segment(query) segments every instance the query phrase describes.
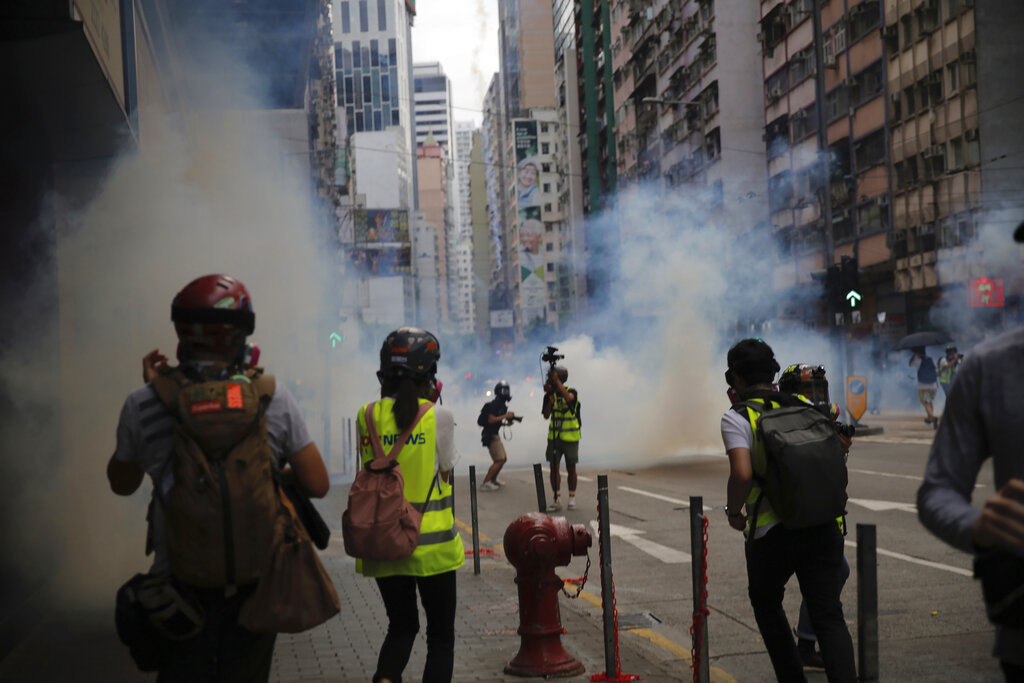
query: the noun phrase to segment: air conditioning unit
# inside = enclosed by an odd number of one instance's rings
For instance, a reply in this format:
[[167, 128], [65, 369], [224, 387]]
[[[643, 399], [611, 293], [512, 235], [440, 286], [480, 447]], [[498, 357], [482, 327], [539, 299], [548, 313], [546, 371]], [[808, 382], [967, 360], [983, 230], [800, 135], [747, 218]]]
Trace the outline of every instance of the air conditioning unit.
[[944, 145], [932, 145], [925, 149], [922, 156], [926, 158], [932, 158], [944, 156]]
[[979, 133], [978, 129], [969, 129], [964, 132], [964, 136], [965, 140], [970, 141], [974, 141], [978, 139], [978, 133]]
[[774, 85], [769, 89], [768, 94], [769, 99], [773, 100], [778, 100], [782, 96], [783, 92], [781, 85]]

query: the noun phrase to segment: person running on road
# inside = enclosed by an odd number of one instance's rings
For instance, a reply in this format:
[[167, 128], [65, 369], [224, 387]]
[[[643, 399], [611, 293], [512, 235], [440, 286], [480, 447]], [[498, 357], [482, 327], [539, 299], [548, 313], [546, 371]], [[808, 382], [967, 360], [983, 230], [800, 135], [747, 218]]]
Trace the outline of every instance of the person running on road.
[[548, 506], [548, 511], [557, 511], [561, 509], [562, 503], [560, 492], [560, 460], [564, 456], [566, 464], [568, 488], [569, 492], [568, 509], [576, 509], [577, 467], [579, 456], [580, 425], [578, 409], [578, 395], [574, 388], [565, 386], [568, 376], [568, 370], [561, 366], [553, 366], [549, 369], [542, 410], [543, 417], [550, 420], [546, 453], [546, 458], [550, 466], [550, 481], [553, 493], [553, 501]]
[[914, 347], [909, 366], [917, 369], [917, 387], [919, 399], [926, 411], [925, 423], [931, 425], [937, 429], [939, 419], [934, 415], [933, 404], [937, 388], [937, 375], [935, 363], [927, 356], [925, 347]]
[[497, 383], [494, 388], [494, 396], [492, 400], [484, 404], [478, 418], [478, 425], [482, 427], [481, 437], [483, 446], [488, 449], [492, 462], [480, 486], [480, 491], [493, 491], [505, 485], [496, 479], [507, 459], [500, 432], [501, 426], [511, 424], [512, 420], [516, 417], [514, 412], [507, 410], [507, 402], [511, 400], [510, 388], [508, 383], [503, 380]]

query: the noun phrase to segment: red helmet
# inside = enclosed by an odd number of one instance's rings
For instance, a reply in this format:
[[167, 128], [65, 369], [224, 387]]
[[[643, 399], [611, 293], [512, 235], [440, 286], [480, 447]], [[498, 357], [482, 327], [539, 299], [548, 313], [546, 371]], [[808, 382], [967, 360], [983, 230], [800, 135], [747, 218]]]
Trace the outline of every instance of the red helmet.
[[241, 353], [247, 336], [254, 331], [255, 318], [249, 293], [241, 282], [227, 275], [214, 274], [197, 278], [184, 287], [173, 300], [171, 316], [179, 340], [178, 359], [184, 360], [183, 355], [189, 355], [189, 351], [200, 351], [233, 359]]

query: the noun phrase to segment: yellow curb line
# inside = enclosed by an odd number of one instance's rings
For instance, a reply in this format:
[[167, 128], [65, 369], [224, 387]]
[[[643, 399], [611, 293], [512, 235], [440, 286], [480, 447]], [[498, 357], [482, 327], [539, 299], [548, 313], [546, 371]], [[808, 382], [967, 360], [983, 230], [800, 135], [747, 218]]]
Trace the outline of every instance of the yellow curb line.
[[[677, 657], [684, 660], [689, 667], [692, 657], [690, 650], [647, 628], [632, 627], [626, 629], [626, 632], [631, 633], [648, 640], [653, 644], [661, 647]], [[737, 683], [737, 679], [717, 667], [710, 667], [710, 680], [716, 683]], [[600, 597], [584, 589], [579, 596], [597, 608], [602, 609], [602, 601]], [[566, 583], [575, 583], [567, 580]]]

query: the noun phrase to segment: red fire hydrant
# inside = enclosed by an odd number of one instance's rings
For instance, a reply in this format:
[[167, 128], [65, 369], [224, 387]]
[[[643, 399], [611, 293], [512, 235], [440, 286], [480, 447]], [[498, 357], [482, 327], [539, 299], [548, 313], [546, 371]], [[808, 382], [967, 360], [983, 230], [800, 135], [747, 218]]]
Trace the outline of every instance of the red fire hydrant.
[[555, 566], [567, 566], [572, 556], [585, 556], [593, 540], [584, 525], [570, 525], [564, 516], [555, 518], [541, 513], [530, 513], [522, 516], [509, 525], [504, 535], [504, 547], [507, 558], [517, 570], [516, 583], [518, 587], [521, 645], [518, 653], [503, 670], [506, 674], [520, 676], [570, 676], [584, 672], [584, 665], [566, 652], [562, 646], [560, 638], [562, 631], [559, 614], [558, 594], [564, 583], [554, 572]]

